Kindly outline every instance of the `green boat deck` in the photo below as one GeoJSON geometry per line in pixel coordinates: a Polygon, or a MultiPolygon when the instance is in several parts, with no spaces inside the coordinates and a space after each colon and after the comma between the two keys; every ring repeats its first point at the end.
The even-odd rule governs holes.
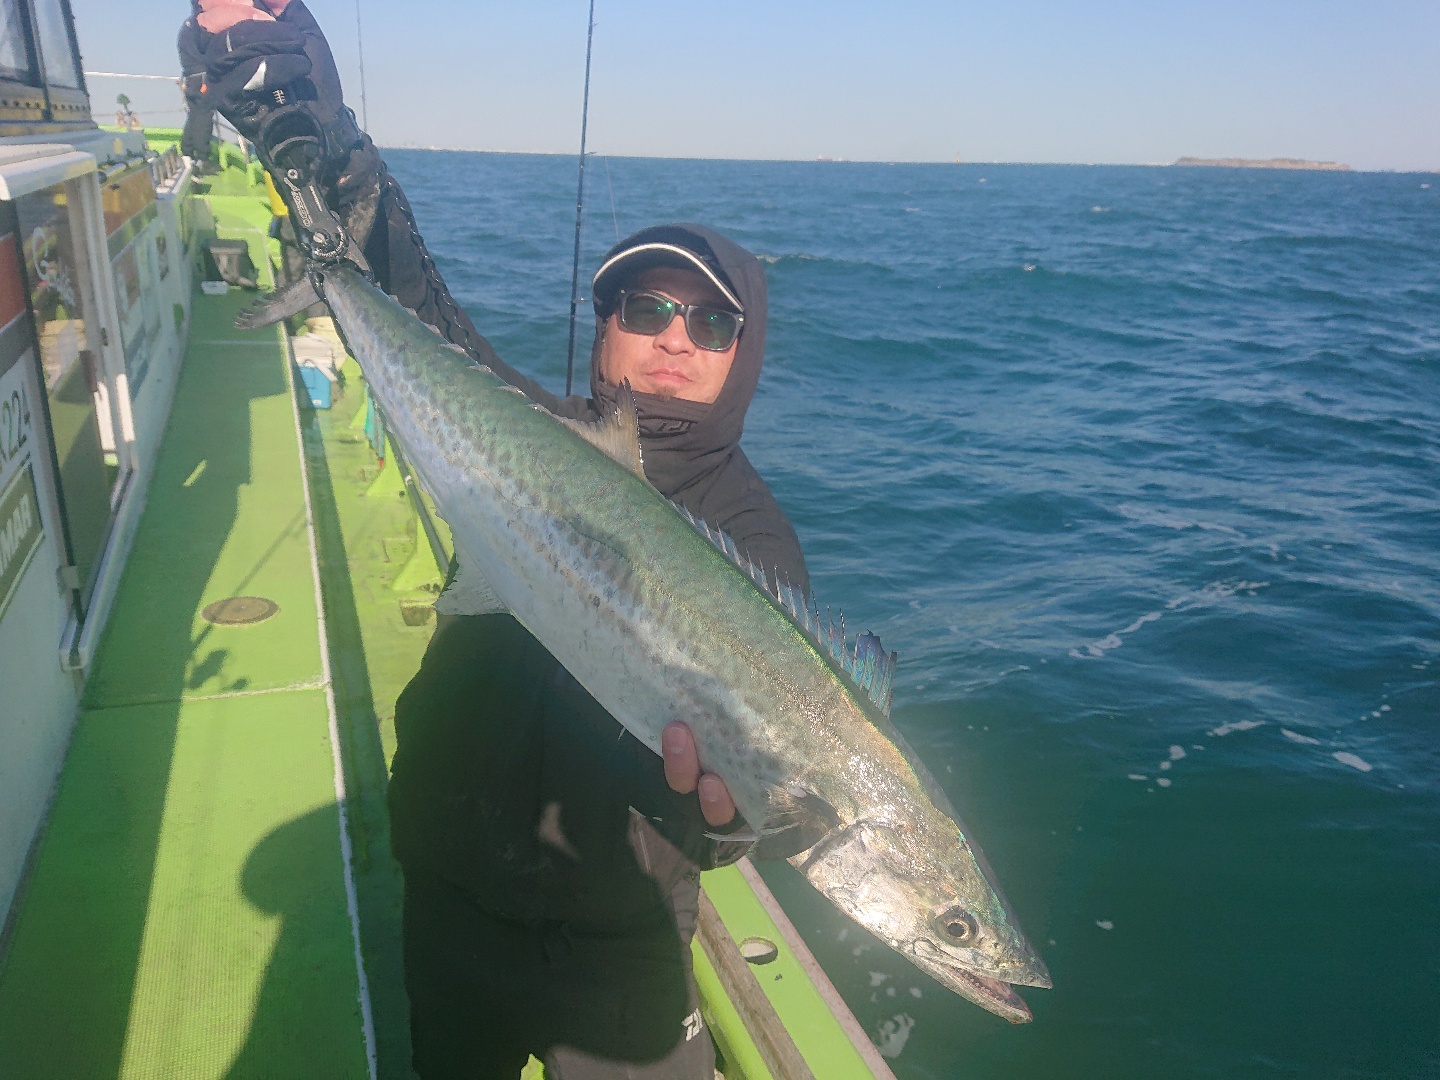
{"type": "MultiPolygon", "coordinates": [[[[189,345],[147,506],[86,692],[62,778],[14,925],[0,980],[0,1075],[10,1077],[365,1077],[369,1071],[342,852],[317,586],[286,340],[279,330],[242,334],[232,328],[233,315],[248,298],[235,291],[224,297],[196,296],[189,345]],[[264,597],[279,606],[276,615],[256,625],[215,626],[201,615],[208,604],[236,596],[264,597]]],[[[269,215],[247,184],[236,196],[211,198],[219,234],[249,238],[257,266],[268,267],[263,231],[269,215]]]]}
{"type": "MultiPolygon", "coordinates": [[[[408,1005],[401,980],[399,871],[390,856],[384,800],[396,697],[417,667],[431,631],[429,606],[442,578],[394,460],[378,461],[364,429],[367,402],[358,366],[347,360],[330,411],[297,409],[284,329],[237,332],[232,317],[254,294],[196,295],[189,344],[142,523],[87,687],[69,755],[0,963],[0,1077],[30,1080],[409,1077],[408,1005]],[[210,604],[236,596],[269,599],[276,613],[253,625],[215,625],[202,614],[210,604]]],[[[833,993],[777,910],[767,908],[758,878],[734,867],[704,875],[716,916],[708,949],[697,936],[694,958],[706,1016],[732,1080],[890,1076],[833,993]],[[750,937],[775,943],[773,961],[746,965],[736,944],[750,937]]],[[[220,237],[246,239],[263,277],[272,277],[269,213],[252,168],[233,158],[206,195],[220,237]]]]}

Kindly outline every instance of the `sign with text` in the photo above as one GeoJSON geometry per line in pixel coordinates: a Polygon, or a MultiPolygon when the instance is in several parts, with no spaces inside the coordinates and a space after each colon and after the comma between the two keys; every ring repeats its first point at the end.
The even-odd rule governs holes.
{"type": "Polygon", "coordinates": [[[32,469],[27,465],[0,494],[0,619],[2,619],[25,571],[43,539],[43,530],[32,469]]]}
{"type": "Polygon", "coordinates": [[[33,379],[34,355],[29,346],[30,340],[29,328],[23,317],[26,303],[25,286],[20,274],[17,245],[13,234],[0,235],[0,490],[5,490],[31,455],[34,437],[34,407],[39,403],[34,400],[33,379]]]}
{"type": "Polygon", "coordinates": [[[30,354],[27,349],[21,360],[0,376],[0,489],[4,488],[26,463],[30,457],[35,436],[34,414],[32,410],[37,403],[32,400],[32,378],[30,354]]]}
{"type": "Polygon", "coordinates": [[[2,619],[44,536],[32,462],[37,436],[42,430],[43,391],[39,389],[33,336],[26,313],[26,287],[19,264],[20,251],[14,233],[0,235],[0,619],[2,619]]]}

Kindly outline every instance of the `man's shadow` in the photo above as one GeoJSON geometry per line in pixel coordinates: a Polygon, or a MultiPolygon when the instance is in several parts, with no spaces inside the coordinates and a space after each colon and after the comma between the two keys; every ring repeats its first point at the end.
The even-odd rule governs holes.
{"type": "Polygon", "coordinates": [[[368,1073],[353,940],[344,886],[337,807],[322,806],[273,830],[252,851],[242,871],[241,886],[247,900],[260,910],[281,920],[278,935],[256,1002],[246,1041],[226,1075],[227,1080],[310,1080],[320,1076],[335,1080],[366,1080],[368,1073]]]}
{"type": "MultiPolygon", "coordinates": [[[[337,807],[322,806],[273,830],[255,846],[245,864],[240,884],[247,901],[281,922],[257,1000],[245,1042],[226,1073],[226,1080],[366,1080],[368,1075],[353,942],[343,882],[337,807]]],[[[560,1046],[642,1066],[666,1055],[684,1029],[687,1010],[680,966],[689,964],[689,951],[674,924],[664,933],[651,935],[641,948],[652,955],[634,955],[632,942],[604,937],[566,941],[563,961],[577,978],[560,995],[574,1000],[535,1001],[531,1035],[537,1055],[560,1046]],[[639,972],[646,976],[624,1001],[608,999],[602,988],[639,972]],[[638,1008],[647,1016],[625,1015],[638,1008]]],[[[382,1063],[381,1080],[410,1080],[414,1075],[405,1063],[392,1059],[382,1063]]],[[[398,970],[397,958],[366,955],[369,978],[398,970]]],[[[553,988],[529,987],[537,999],[554,994],[553,988]]],[[[511,985],[494,989],[506,997],[525,988],[511,985]]],[[[532,947],[519,939],[508,944],[523,951],[532,947]]],[[[505,942],[491,938],[485,945],[505,949],[505,942]]]]}

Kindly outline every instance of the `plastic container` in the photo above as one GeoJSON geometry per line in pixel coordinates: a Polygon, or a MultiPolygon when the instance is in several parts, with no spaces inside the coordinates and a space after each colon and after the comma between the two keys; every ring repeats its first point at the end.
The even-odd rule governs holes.
{"type": "Polygon", "coordinates": [[[310,364],[301,364],[296,367],[304,388],[304,397],[314,409],[330,409],[332,401],[332,388],[330,380],[322,370],[310,364]]]}
{"type": "Polygon", "coordinates": [[[257,287],[258,274],[249,253],[248,246],[244,240],[216,239],[205,245],[215,272],[206,276],[234,285],[252,289],[257,287]]]}

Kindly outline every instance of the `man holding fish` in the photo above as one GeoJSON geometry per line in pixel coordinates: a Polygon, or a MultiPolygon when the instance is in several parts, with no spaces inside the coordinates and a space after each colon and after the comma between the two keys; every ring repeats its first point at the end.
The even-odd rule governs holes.
{"type": "Polygon", "coordinates": [[[458,571],[437,606],[444,614],[419,672],[396,704],[397,747],[390,790],[393,845],[405,875],[405,957],[416,1070],[425,1078],[515,1076],[533,1051],[556,1077],[713,1078],[713,1047],[700,1019],[689,957],[701,869],[738,858],[756,837],[767,856],[790,858],[832,901],[956,991],[1018,1023],[1030,1014],[1008,983],[1049,981],[939,791],[887,720],[895,659],[867,634],[852,643],[810,603],[807,572],[794,531],[738,444],[764,358],[767,286],[757,259],[703,225],[653,226],[621,242],[604,258],[591,287],[597,317],[588,397],[558,398],[500,361],[450,295],[420,236],[406,198],[342,103],[328,45],[301,0],[201,4],[200,26],[210,33],[208,86],[217,107],[276,161],[312,130],[321,206],[297,186],[293,198],[315,223],[310,279],[268,299],[256,321],[274,320],[324,296],[399,440],[455,534],[458,571]],[[395,306],[353,271],[368,266],[395,306]]]}

